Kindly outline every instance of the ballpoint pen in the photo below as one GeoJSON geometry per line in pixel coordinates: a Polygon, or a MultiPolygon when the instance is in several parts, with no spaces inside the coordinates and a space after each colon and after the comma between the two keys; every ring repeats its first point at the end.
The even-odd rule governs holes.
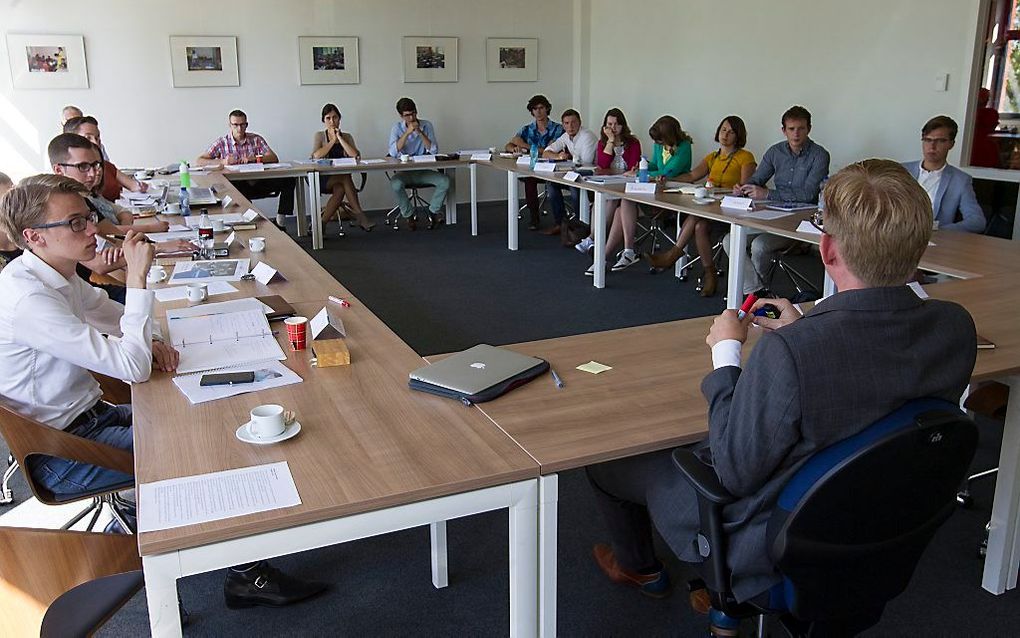
{"type": "Polygon", "coordinates": [[[565,384],[559,376],[555,371],[555,370],[550,367],[550,371],[553,378],[555,384],[557,388],[563,388],[565,384]]]}

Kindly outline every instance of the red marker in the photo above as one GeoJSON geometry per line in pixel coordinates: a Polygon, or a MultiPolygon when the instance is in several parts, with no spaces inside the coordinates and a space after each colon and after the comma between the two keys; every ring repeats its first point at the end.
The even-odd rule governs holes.
{"type": "Polygon", "coordinates": [[[746,315],[751,309],[755,303],[759,299],[753,294],[749,294],[746,298],[743,304],[738,312],[738,319],[743,320],[746,315]]]}

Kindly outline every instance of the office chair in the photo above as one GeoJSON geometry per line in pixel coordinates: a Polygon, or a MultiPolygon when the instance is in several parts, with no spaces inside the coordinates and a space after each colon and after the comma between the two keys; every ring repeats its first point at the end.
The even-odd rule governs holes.
{"type": "Polygon", "coordinates": [[[90,636],[143,586],[141,564],[134,536],[39,529],[0,527],[0,544],[5,550],[0,559],[0,636],[81,637],[90,636]]]}
{"type": "Polygon", "coordinates": [[[712,601],[713,624],[759,615],[759,635],[763,635],[765,615],[777,614],[790,636],[851,636],[877,623],[887,602],[904,591],[922,554],[937,529],[956,508],[955,491],[967,471],[977,445],[977,427],[954,403],[932,398],[911,401],[859,433],[814,454],[799,468],[781,492],[767,523],[768,554],[783,581],[751,600],[737,602],[730,589],[723,507],[738,500],[723,487],[712,467],[701,462],[688,448],[674,450],[674,464],[697,491],[702,530],[698,537],[699,553],[707,559],[701,571],[712,601]]]}
{"type": "Polygon", "coordinates": [[[130,452],[61,431],[24,416],[4,406],[0,406],[0,433],[7,443],[18,464],[26,468],[26,459],[38,455],[43,455],[78,461],[118,471],[130,477],[121,483],[73,495],[59,495],[35,483],[28,471],[22,472],[36,500],[48,505],[60,505],[86,499],[91,503],[61,527],[67,530],[86,516],[92,514],[87,529],[92,530],[104,507],[109,507],[112,516],[123,529],[133,532],[134,528],[126,514],[133,506],[118,495],[119,491],[133,488],[133,456],[130,452]]]}
{"type": "MultiPolygon", "coordinates": [[[[421,209],[428,211],[429,204],[420,194],[420,189],[427,188],[433,188],[433,185],[409,185],[405,189],[408,193],[409,198],[413,211],[412,217],[416,217],[421,209]]],[[[385,220],[385,225],[390,226],[394,230],[399,230],[400,212],[399,204],[392,208],[386,213],[385,220]]],[[[393,174],[386,172],[387,178],[392,180],[393,174]]]]}
{"type": "Polygon", "coordinates": [[[660,245],[667,246],[672,246],[675,242],[676,235],[666,231],[666,227],[670,221],[676,221],[676,214],[672,211],[657,207],[648,207],[642,204],[638,204],[639,215],[636,224],[639,234],[635,237],[634,244],[635,250],[638,254],[658,252],[660,245]],[[650,242],[650,249],[646,250],[643,247],[646,242],[650,242]],[[642,214],[647,218],[647,223],[642,223],[642,214]]]}
{"type": "MultiPolygon", "coordinates": [[[[546,216],[549,212],[545,209],[547,198],[547,191],[549,187],[549,183],[543,180],[539,180],[543,187],[539,195],[539,210],[541,216],[546,216]]],[[[518,209],[518,220],[523,219],[523,213],[528,207],[526,200],[518,209]]],[[[530,177],[524,176],[518,177],[518,181],[522,183],[530,177]]]]}
{"type": "Polygon", "coordinates": [[[794,286],[797,294],[790,298],[795,303],[818,300],[821,296],[821,292],[804,274],[794,268],[787,262],[786,257],[802,249],[802,243],[798,242],[783,250],[773,258],[772,262],[763,280],[765,288],[775,291],[775,277],[778,271],[784,273],[794,286]]]}

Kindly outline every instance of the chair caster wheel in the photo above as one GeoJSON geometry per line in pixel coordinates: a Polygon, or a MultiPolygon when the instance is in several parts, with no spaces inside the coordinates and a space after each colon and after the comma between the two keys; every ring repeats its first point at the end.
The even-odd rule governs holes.
{"type": "Polygon", "coordinates": [[[688,276],[686,275],[682,275],[678,278],[681,282],[685,282],[688,280],[688,276]]]}
{"type": "Polygon", "coordinates": [[[965,509],[970,509],[973,505],[973,497],[967,492],[959,492],[956,497],[957,502],[959,506],[965,509]]]}
{"type": "Polygon", "coordinates": [[[658,268],[653,267],[649,267],[648,272],[648,274],[652,275],[656,275],[660,272],[658,268]]]}

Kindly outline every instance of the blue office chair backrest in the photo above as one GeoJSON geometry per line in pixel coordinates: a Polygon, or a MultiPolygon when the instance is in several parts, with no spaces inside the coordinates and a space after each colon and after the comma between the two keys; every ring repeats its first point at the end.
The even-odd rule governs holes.
{"type": "Polygon", "coordinates": [[[954,511],[956,490],[968,471],[977,443],[977,427],[955,404],[939,399],[913,400],[861,432],[819,452],[806,461],[782,491],[767,527],[771,559],[785,578],[781,590],[774,590],[770,607],[788,610],[794,617],[806,620],[846,618],[858,614],[880,614],[886,603],[904,590],[922,553],[938,527],[954,511]]]}

